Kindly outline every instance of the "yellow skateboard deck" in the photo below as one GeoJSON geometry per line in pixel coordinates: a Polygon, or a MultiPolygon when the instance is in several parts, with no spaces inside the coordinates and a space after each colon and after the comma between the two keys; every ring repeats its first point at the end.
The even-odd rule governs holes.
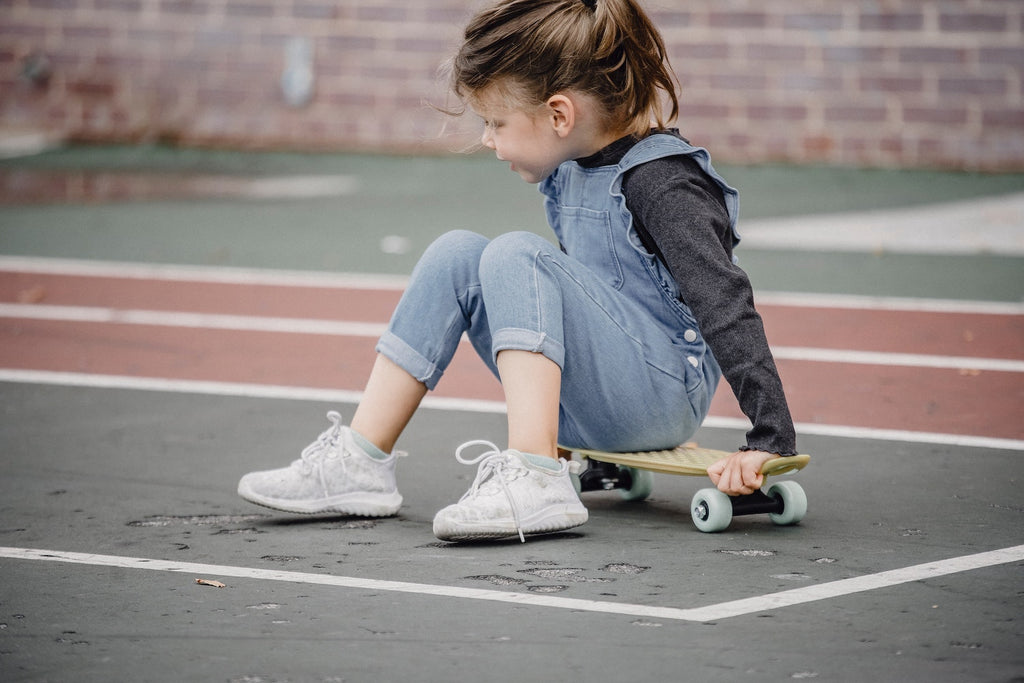
{"type": "MultiPolygon", "coordinates": [[[[726,451],[700,447],[692,444],[684,444],[670,450],[624,453],[616,453],[585,449],[566,449],[586,458],[659,473],[693,476],[705,476],[709,466],[729,455],[726,451]]],[[[810,455],[797,455],[770,459],[762,466],[761,473],[767,476],[774,476],[800,470],[810,462],[810,455]]]]}

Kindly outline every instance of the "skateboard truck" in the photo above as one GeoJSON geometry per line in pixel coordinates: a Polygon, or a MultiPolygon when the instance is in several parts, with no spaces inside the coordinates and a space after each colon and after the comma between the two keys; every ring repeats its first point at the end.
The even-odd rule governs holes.
{"type": "MultiPolygon", "coordinates": [[[[785,505],[782,499],[770,497],[761,490],[757,490],[754,493],[730,497],[732,508],[732,517],[757,514],[781,514],[784,510],[785,505]]],[[[708,519],[710,512],[706,501],[702,500],[694,507],[693,514],[704,520],[708,519]]]]}
{"type": "Polygon", "coordinates": [[[624,500],[643,500],[650,495],[653,483],[653,476],[649,471],[623,466],[613,463],[587,458],[587,467],[579,476],[579,492],[619,490],[624,500]]]}
{"type": "Polygon", "coordinates": [[[588,466],[580,475],[580,491],[590,491],[601,490],[608,491],[616,489],[631,489],[633,477],[628,468],[620,468],[616,464],[587,459],[588,466]]]}

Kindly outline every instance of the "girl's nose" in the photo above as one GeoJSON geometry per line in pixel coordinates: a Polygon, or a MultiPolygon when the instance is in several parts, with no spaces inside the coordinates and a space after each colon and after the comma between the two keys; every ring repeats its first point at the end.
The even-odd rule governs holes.
{"type": "Polygon", "coordinates": [[[489,126],[485,126],[484,130],[481,137],[481,144],[488,148],[495,149],[492,132],[489,126]]]}

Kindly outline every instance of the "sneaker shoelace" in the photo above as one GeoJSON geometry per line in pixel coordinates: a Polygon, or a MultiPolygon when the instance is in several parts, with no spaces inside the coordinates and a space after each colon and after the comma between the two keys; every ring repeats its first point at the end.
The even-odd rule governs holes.
{"type": "Polygon", "coordinates": [[[509,502],[515,527],[521,541],[525,544],[525,536],[521,528],[518,507],[514,498],[508,486],[508,481],[521,475],[526,468],[512,457],[505,454],[493,443],[485,440],[475,440],[462,444],[456,451],[456,458],[458,462],[467,465],[480,465],[473,483],[468,491],[460,499],[460,503],[477,495],[482,486],[488,481],[492,480],[497,482],[509,502]],[[464,458],[461,453],[467,448],[480,445],[488,447],[487,451],[473,458],[464,458]]]}
{"type": "Polygon", "coordinates": [[[327,412],[327,418],[332,422],[332,426],[320,434],[318,438],[303,449],[298,460],[293,462],[293,466],[299,469],[304,475],[308,475],[313,469],[317,469],[319,479],[323,491],[327,491],[327,483],[324,477],[323,467],[318,467],[321,460],[326,457],[337,457],[337,448],[341,439],[343,426],[341,416],[336,410],[327,412]]]}

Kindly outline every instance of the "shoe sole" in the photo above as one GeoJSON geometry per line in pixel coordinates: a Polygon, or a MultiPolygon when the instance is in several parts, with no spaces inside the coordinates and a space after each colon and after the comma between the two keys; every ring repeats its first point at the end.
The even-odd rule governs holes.
{"type": "Polygon", "coordinates": [[[403,499],[400,493],[382,494],[371,494],[367,493],[347,494],[317,500],[293,500],[279,499],[263,496],[246,487],[239,486],[238,493],[242,498],[252,503],[275,510],[299,514],[333,513],[364,517],[383,517],[396,515],[399,510],[403,499]]]}
{"type": "MultiPolygon", "coordinates": [[[[475,525],[464,522],[441,520],[440,526],[435,518],[434,533],[438,539],[446,541],[461,541],[494,540],[519,537],[519,532],[511,523],[497,524],[492,522],[475,525]]],[[[559,506],[541,511],[521,521],[522,535],[527,536],[555,533],[580,526],[588,521],[589,515],[585,508],[559,506]]]]}

